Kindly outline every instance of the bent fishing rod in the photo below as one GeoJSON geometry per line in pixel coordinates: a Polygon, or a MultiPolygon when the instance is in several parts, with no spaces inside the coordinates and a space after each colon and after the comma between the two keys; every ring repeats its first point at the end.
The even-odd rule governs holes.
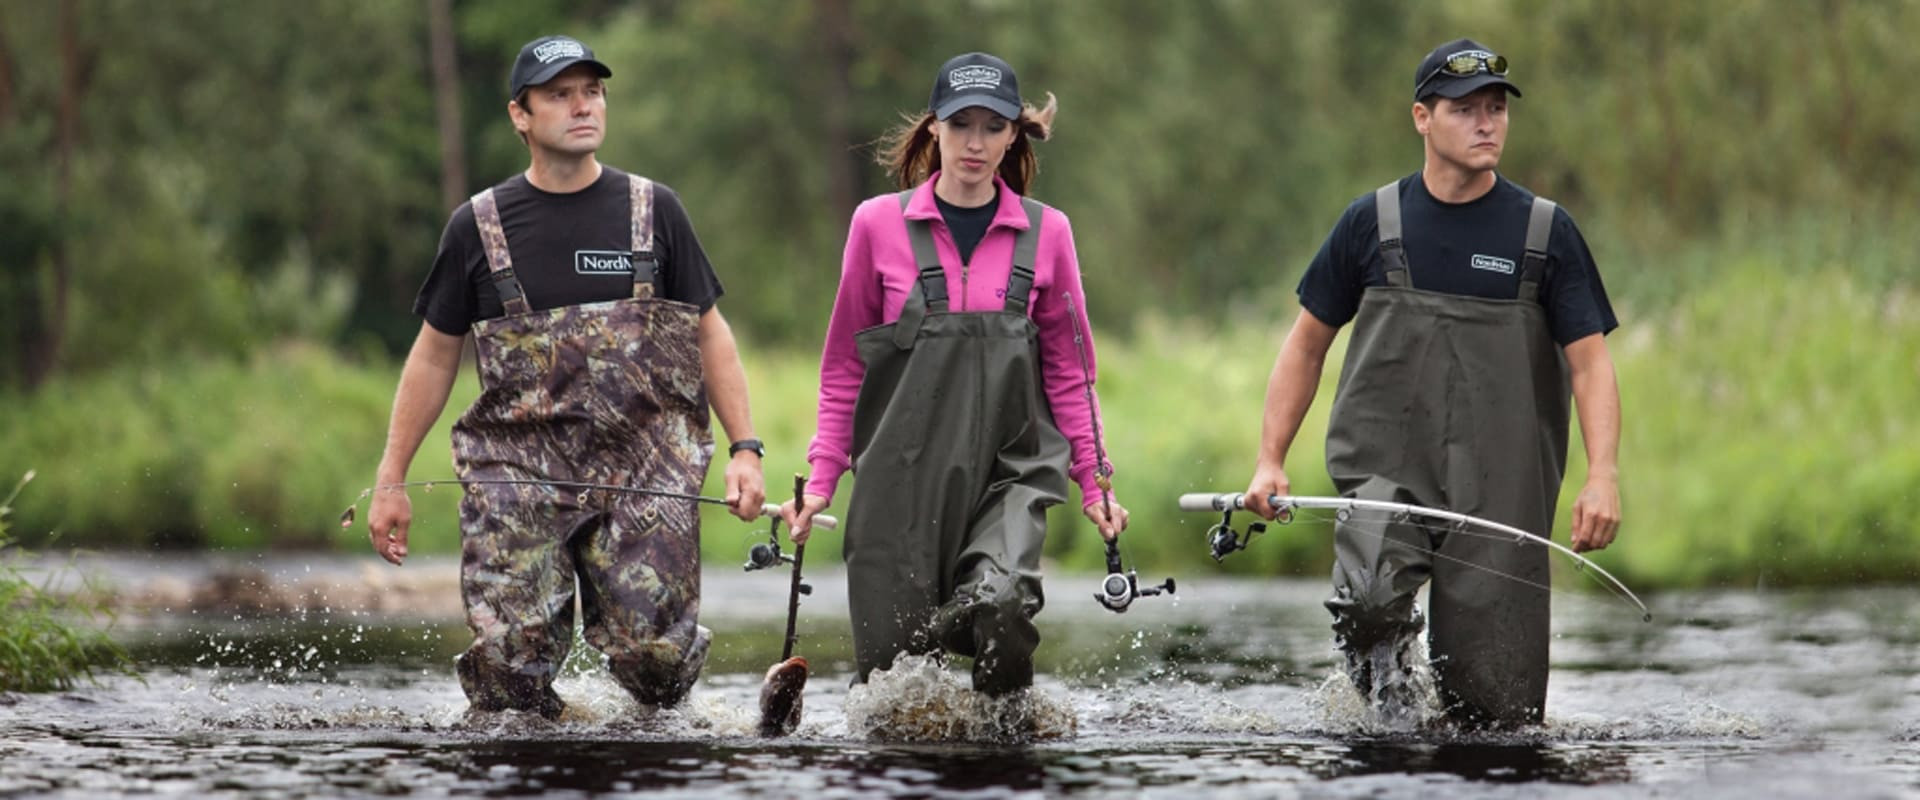
{"type": "MultiPolygon", "coordinates": [[[[1651,622],[1651,614],[1646,606],[1625,584],[1592,560],[1550,539],[1498,522],[1467,514],[1413,504],[1352,498],[1284,495],[1269,495],[1268,504],[1276,510],[1275,521],[1283,525],[1292,521],[1295,510],[1333,510],[1336,521],[1346,522],[1354,511],[1383,512],[1395,519],[1425,526],[1429,523],[1414,522],[1418,517],[1448,521],[1454,531],[1478,536],[1468,527],[1475,526],[1511,539],[1516,544],[1534,543],[1546,546],[1572,559],[1579,570],[1590,570],[1603,579],[1601,584],[1639,609],[1643,622],[1651,622]]],[[[1246,549],[1251,540],[1267,528],[1263,523],[1253,523],[1244,535],[1232,528],[1232,513],[1245,509],[1245,495],[1240,493],[1189,493],[1177,498],[1180,511],[1222,513],[1221,521],[1209,530],[1208,538],[1213,558],[1218,561],[1235,551],[1246,549]]]]}
{"type": "MultiPolygon", "coordinates": [[[[682,500],[729,507],[733,505],[725,499],[665,490],[586,482],[532,479],[455,479],[422,480],[381,484],[364,489],[340,516],[341,528],[351,527],[356,518],[358,503],[369,498],[374,491],[392,491],[419,486],[428,492],[437,485],[527,485],[579,490],[585,506],[584,495],[590,492],[599,491],[682,500]]],[[[778,517],[780,505],[772,503],[763,503],[757,518],[778,517]]],[[[837,528],[837,519],[826,515],[815,515],[815,524],[827,529],[837,528]]],[[[777,541],[774,548],[774,555],[778,557],[777,541]]]]}
{"type": "MultiPolygon", "coordinates": [[[[1083,385],[1093,430],[1096,460],[1095,471],[1095,484],[1100,489],[1103,514],[1109,525],[1114,525],[1111,504],[1111,468],[1105,456],[1099,410],[1094,392],[1094,384],[1078,314],[1069,293],[1063,292],[1067,314],[1073,325],[1073,337],[1083,374],[1083,385]]],[[[1116,613],[1124,613],[1136,598],[1164,594],[1175,595],[1176,581],[1169,576],[1162,584],[1143,589],[1138,585],[1137,570],[1124,571],[1116,532],[1115,537],[1105,542],[1105,555],[1108,572],[1094,598],[1104,607],[1116,613]]]]}

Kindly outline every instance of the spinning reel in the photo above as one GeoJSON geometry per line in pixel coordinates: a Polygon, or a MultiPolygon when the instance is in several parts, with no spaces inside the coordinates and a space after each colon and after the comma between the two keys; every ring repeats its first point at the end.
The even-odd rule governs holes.
{"type": "MultiPolygon", "coordinates": [[[[783,552],[777,536],[781,518],[776,513],[772,518],[768,532],[768,541],[756,543],[750,547],[743,569],[748,572],[768,569],[795,563],[795,559],[783,552]]],[[[797,585],[797,593],[805,595],[811,595],[812,585],[802,582],[797,585]]]]}
{"type": "Polygon", "coordinates": [[[1121,558],[1116,541],[1107,541],[1106,547],[1107,574],[1094,598],[1103,606],[1114,613],[1124,613],[1136,598],[1176,593],[1175,580],[1170,577],[1158,586],[1139,588],[1136,570],[1122,571],[1121,558]]]}
{"type": "MultiPolygon", "coordinates": [[[[1240,498],[1234,495],[1209,496],[1205,495],[1186,495],[1181,498],[1181,510],[1217,510],[1221,512],[1221,520],[1207,531],[1207,536],[1211,557],[1219,563],[1228,555],[1248,548],[1252,540],[1267,531],[1267,523],[1257,521],[1249,524],[1244,534],[1232,527],[1232,519],[1234,511],[1243,507],[1240,498]]],[[[1293,507],[1287,503],[1277,506],[1274,522],[1284,525],[1293,520],[1293,507]]]]}
{"type": "MultiPolygon", "coordinates": [[[[797,558],[783,552],[779,539],[779,531],[782,520],[779,506],[771,503],[763,504],[761,515],[771,521],[766,533],[767,541],[753,544],[749,549],[743,569],[749,572],[779,567],[785,565],[795,565],[798,575],[797,558]]],[[[813,518],[813,527],[827,529],[837,529],[837,520],[833,517],[817,513],[813,518]]],[[[803,582],[796,582],[794,591],[800,594],[810,595],[813,587],[803,582]]],[[[800,496],[800,486],[796,484],[796,505],[800,496]]]]}

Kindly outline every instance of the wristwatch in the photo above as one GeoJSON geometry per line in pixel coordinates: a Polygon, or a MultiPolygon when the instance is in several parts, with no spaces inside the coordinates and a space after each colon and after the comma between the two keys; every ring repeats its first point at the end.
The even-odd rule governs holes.
{"type": "Polygon", "coordinates": [[[749,451],[764,459],[765,449],[763,442],[755,437],[732,442],[728,451],[730,456],[743,451],[749,451]]]}

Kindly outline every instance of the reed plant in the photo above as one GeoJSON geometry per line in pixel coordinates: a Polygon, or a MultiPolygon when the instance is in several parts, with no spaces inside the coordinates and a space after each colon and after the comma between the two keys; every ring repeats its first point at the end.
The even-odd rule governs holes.
{"type": "Polygon", "coordinates": [[[48,571],[38,584],[16,561],[18,554],[8,531],[12,503],[35,474],[29,470],[0,504],[0,692],[37,692],[67,690],[83,680],[93,680],[106,673],[133,674],[132,663],[126,653],[97,623],[112,621],[112,611],[103,600],[100,592],[66,593],[52,590],[58,571],[48,571]]]}

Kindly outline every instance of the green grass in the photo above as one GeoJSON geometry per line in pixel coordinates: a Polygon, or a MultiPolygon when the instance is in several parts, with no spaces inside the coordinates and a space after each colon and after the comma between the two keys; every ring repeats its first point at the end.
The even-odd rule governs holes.
{"type": "MultiPolygon", "coordinates": [[[[1898,581],[1920,576],[1920,522],[1907,512],[1920,488],[1920,427],[1920,293],[1880,278],[1861,278],[1840,265],[1784,264],[1785,255],[1761,253],[1725,261],[1714,286],[1662,304],[1652,317],[1621,308],[1624,325],[1609,342],[1621,376],[1625,424],[1621,458],[1625,522],[1618,544],[1595,558],[1636,587],[1898,581]]],[[[245,360],[139,365],[59,382],[33,395],[0,398],[17,412],[0,432],[0,474],[41,466],[34,502],[17,509],[22,531],[64,531],[64,542],[92,545],[365,550],[365,529],[339,530],[339,512],[370,484],[381,446],[399,365],[378,356],[359,363],[323,349],[293,345],[245,360]]],[[[1102,338],[1100,388],[1118,496],[1134,515],[1123,548],[1144,573],[1200,576],[1223,569],[1244,574],[1324,575],[1332,554],[1326,525],[1280,526],[1222,566],[1208,559],[1203,535],[1214,519],[1173,509],[1179,493],[1244,489],[1253,465],[1266,377],[1296,307],[1284,301],[1268,317],[1225,324],[1143,318],[1130,338],[1102,338]]],[[[765,470],[772,499],[785,499],[812,430],[817,360],[812,344],[784,350],[744,345],[757,429],[771,448],[765,470]]],[[[1293,449],[1289,470],[1298,494],[1329,492],[1320,451],[1345,336],[1330,357],[1321,392],[1293,449]]],[[[457,549],[457,488],[415,491],[414,553],[457,549]]],[[[1102,547],[1075,507],[1056,509],[1046,552],[1057,568],[1099,570],[1102,547]]],[[[703,551],[710,564],[738,564],[763,529],[707,507],[703,551]]],[[[463,369],[448,410],[412,465],[415,480],[450,476],[446,428],[477,392],[471,369],[463,369]]],[[[1566,541],[1567,507],[1584,477],[1577,432],[1555,538],[1566,541]]],[[[824,532],[810,554],[814,564],[838,559],[839,535],[824,532]]],[[[721,492],[718,464],[707,479],[708,494],[721,492]]],[[[851,481],[843,485],[835,508],[843,509],[851,481]]]]}
{"type": "Polygon", "coordinates": [[[128,655],[102,630],[91,625],[100,619],[112,620],[107,608],[47,592],[45,584],[38,585],[14,563],[8,549],[13,543],[8,531],[11,505],[35,474],[29,470],[0,505],[0,692],[39,692],[71,689],[80,680],[93,680],[102,672],[132,673],[128,655]]]}

